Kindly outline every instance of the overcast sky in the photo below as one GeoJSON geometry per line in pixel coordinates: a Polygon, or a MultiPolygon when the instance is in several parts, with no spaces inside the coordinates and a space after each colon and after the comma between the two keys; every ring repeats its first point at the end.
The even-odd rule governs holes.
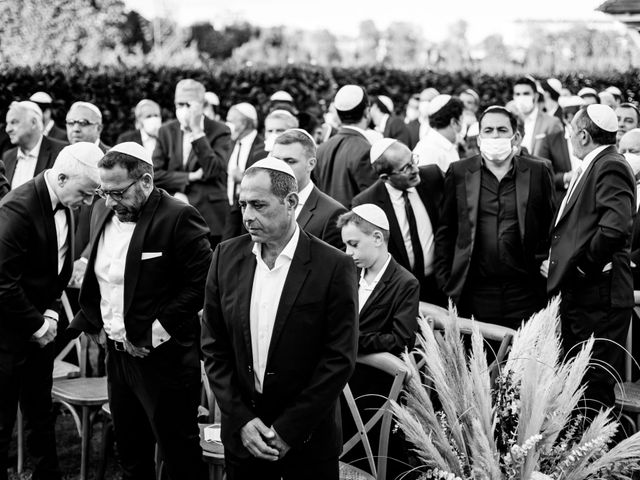
{"type": "Polygon", "coordinates": [[[406,21],[421,25],[427,38],[437,40],[445,36],[450,24],[461,18],[468,22],[470,41],[478,41],[492,33],[508,34],[515,20],[611,20],[607,15],[593,10],[605,0],[390,0],[381,1],[345,0],[125,0],[125,4],[149,18],[168,15],[184,26],[199,21],[211,21],[217,28],[236,20],[246,20],[255,25],[265,26],[284,25],[309,29],[325,28],[337,34],[356,35],[358,24],[364,19],[372,19],[381,30],[394,21],[406,21]]]}

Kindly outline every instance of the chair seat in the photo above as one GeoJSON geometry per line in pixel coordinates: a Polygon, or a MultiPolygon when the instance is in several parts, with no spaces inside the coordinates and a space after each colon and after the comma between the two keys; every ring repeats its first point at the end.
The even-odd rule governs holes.
{"type": "Polygon", "coordinates": [[[340,461],[339,466],[340,480],[376,480],[375,476],[363,470],[346,463],[340,461]]]}
{"type": "Polygon", "coordinates": [[[209,442],[204,440],[204,428],[212,424],[199,424],[200,436],[200,444],[203,451],[203,455],[205,460],[213,463],[224,463],[224,448],[222,443],[214,442],[209,442]]]}
{"type": "Polygon", "coordinates": [[[640,413],[640,382],[624,382],[621,388],[620,384],[615,384],[615,392],[616,404],[622,407],[626,412],[640,413]]]}
{"type": "Polygon", "coordinates": [[[100,406],[108,401],[107,386],[107,382],[106,377],[96,377],[84,378],[66,379],[57,380],[53,383],[52,394],[54,398],[79,406],[100,406]]]}
{"type": "Polygon", "coordinates": [[[56,360],[53,367],[53,373],[52,375],[53,379],[70,378],[74,378],[80,376],[80,368],[75,364],[64,361],[56,360]]]}

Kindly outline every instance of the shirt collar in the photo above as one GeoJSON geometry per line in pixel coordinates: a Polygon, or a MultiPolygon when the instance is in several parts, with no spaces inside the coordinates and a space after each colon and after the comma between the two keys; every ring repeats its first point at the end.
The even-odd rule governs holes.
{"type": "Polygon", "coordinates": [[[391,259],[391,256],[388,252],[386,261],[382,268],[371,283],[368,283],[365,278],[365,276],[367,269],[362,269],[360,279],[359,285],[364,288],[372,290],[379,282],[381,278],[387,269],[391,259]]]}
{"type": "Polygon", "coordinates": [[[54,210],[60,202],[54,191],[49,179],[49,175],[51,175],[52,170],[46,170],[44,174],[44,178],[46,187],[49,194],[50,199],[52,206],[52,210],[54,210]]]}
{"type": "Polygon", "coordinates": [[[34,147],[34,148],[29,151],[26,152],[21,148],[20,147],[18,153],[23,157],[32,156],[36,159],[38,157],[42,142],[43,138],[42,134],[38,141],[34,147]]]}
{"type": "Polygon", "coordinates": [[[426,135],[437,145],[443,149],[448,150],[453,150],[456,146],[434,128],[431,128],[426,135]]]}
{"type": "Polygon", "coordinates": [[[309,181],[309,182],[302,190],[298,192],[299,204],[300,205],[304,205],[307,201],[315,185],[312,181],[309,181]]]}
{"type": "Polygon", "coordinates": [[[595,149],[585,156],[580,165],[582,172],[584,173],[595,158],[600,153],[610,145],[601,145],[595,149]]]}
{"type": "MultiPolygon", "coordinates": [[[[282,263],[282,259],[285,258],[291,261],[293,258],[299,240],[300,232],[299,226],[296,224],[295,230],[291,238],[287,244],[283,249],[276,259],[274,265],[274,269],[279,267],[282,263]]],[[[262,244],[258,242],[255,242],[252,249],[252,253],[256,256],[256,259],[259,264],[265,264],[261,256],[261,252],[262,244]]]]}
{"type": "MultiPolygon", "coordinates": [[[[389,194],[392,198],[394,200],[398,200],[402,197],[403,193],[403,190],[398,189],[390,184],[389,182],[385,182],[384,184],[389,194]]],[[[415,187],[411,187],[405,190],[409,193],[417,193],[417,191],[415,187]]]]}

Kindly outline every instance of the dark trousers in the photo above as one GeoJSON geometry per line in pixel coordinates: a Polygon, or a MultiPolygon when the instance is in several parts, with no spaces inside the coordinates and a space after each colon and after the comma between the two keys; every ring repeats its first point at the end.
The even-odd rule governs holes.
{"type": "Polygon", "coordinates": [[[582,344],[592,335],[596,338],[592,352],[592,364],[597,363],[602,364],[589,367],[583,381],[588,382],[585,394],[586,417],[593,418],[600,409],[614,406],[615,402],[614,387],[617,380],[614,372],[623,371],[624,355],[624,347],[633,308],[615,308],[611,306],[610,295],[610,277],[604,274],[598,279],[590,281],[584,280],[577,280],[562,290],[562,298],[560,309],[563,347],[566,355],[571,358],[579,352],[582,344]]]}
{"type": "Polygon", "coordinates": [[[7,480],[8,452],[16,417],[18,402],[24,415],[25,422],[27,451],[32,458],[34,465],[33,479],[61,479],[56,448],[55,431],[51,397],[54,344],[50,343],[43,349],[33,342],[20,352],[9,352],[0,350],[0,480],[7,480]]]}
{"type": "Polygon", "coordinates": [[[109,397],[116,441],[124,479],[139,480],[155,480],[154,451],[157,442],[165,471],[172,480],[193,479],[207,479],[207,470],[202,458],[197,420],[197,411],[200,394],[199,364],[197,346],[183,347],[170,339],[166,344],[152,350],[147,358],[136,358],[125,352],[115,351],[111,342],[108,346],[107,369],[109,397]]]}
{"type": "MultiPolygon", "coordinates": [[[[306,455],[302,458],[294,451],[290,451],[283,459],[273,462],[258,459],[254,457],[247,459],[237,459],[225,449],[225,464],[227,480],[311,480],[339,480],[339,462],[337,457],[317,459],[309,459],[306,455]]],[[[317,453],[321,455],[322,451],[317,453]]]]}

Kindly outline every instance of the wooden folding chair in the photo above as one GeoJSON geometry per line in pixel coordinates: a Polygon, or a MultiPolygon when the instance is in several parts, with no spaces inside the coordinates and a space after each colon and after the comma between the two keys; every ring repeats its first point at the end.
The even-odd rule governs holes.
{"type": "MultiPolygon", "coordinates": [[[[358,445],[362,445],[365,451],[369,472],[344,462],[340,461],[340,479],[345,480],[361,480],[382,479],[386,478],[390,430],[393,418],[391,407],[391,401],[397,401],[409,372],[405,364],[397,357],[389,353],[376,353],[367,355],[359,356],[357,360],[359,364],[370,366],[391,376],[393,380],[389,393],[384,403],[365,424],[348,383],[343,390],[343,395],[348,406],[348,412],[351,416],[357,428],[357,432],[343,444],[342,457],[358,445]],[[375,454],[369,439],[368,434],[377,424],[380,424],[379,442],[375,454]]],[[[343,410],[342,415],[348,415],[343,410]]]]}

